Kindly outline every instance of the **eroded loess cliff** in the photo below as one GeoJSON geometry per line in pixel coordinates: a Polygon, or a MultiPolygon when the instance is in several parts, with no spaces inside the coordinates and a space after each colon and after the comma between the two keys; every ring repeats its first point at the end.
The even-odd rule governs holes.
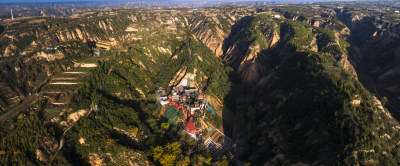
{"type": "Polygon", "coordinates": [[[243,17],[250,15],[254,9],[250,8],[231,8],[231,10],[225,11],[222,9],[215,8],[217,9],[212,9],[203,11],[199,13],[195,13],[190,19],[190,29],[198,39],[208,46],[214,53],[219,58],[223,53],[222,44],[225,39],[231,31],[231,27],[235,22],[243,17]]]}
{"type": "Polygon", "coordinates": [[[278,19],[265,15],[260,14],[254,17],[246,17],[237,22],[232,28],[232,32],[225,41],[223,46],[224,52],[223,58],[229,61],[231,66],[236,69],[245,83],[256,84],[263,86],[262,76],[278,65],[282,60],[291,55],[292,48],[285,43],[292,43],[297,42],[296,45],[302,48],[314,51],[327,53],[336,58],[346,69],[355,76],[357,75],[353,67],[348,61],[347,48],[349,45],[337,34],[324,28],[321,28],[297,21],[278,19]],[[307,38],[299,39],[304,36],[307,38]],[[294,35],[292,39],[290,37],[294,35]]]}
{"type": "Polygon", "coordinates": [[[350,8],[346,10],[337,10],[337,16],[349,27],[352,32],[349,36],[352,52],[350,59],[360,75],[360,79],[367,88],[381,98],[385,96],[389,99],[388,107],[396,118],[400,118],[399,109],[399,103],[398,96],[400,93],[399,75],[400,53],[400,46],[399,27],[396,21],[392,21],[383,14],[373,14],[366,12],[356,12],[350,8]]]}
{"type": "Polygon", "coordinates": [[[264,12],[254,16],[245,17],[232,26],[232,32],[225,41],[223,47],[224,53],[223,57],[235,70],[238,77],[231,93],[225,102],[235,104],[226,105],[227,109],[245,117],[234,119],[242,123],[231,127],[233,138],[246,138],[244,158],[257,165],[263,164],[270,165],[302,164],[323,165],[334,163],[348,164],[385,163],[396,164],[398,155],[395,149],[400,146],[395,142],[400,138],[397,133],[398,123],[373,95],[369,93],[359,81],[354,68],[347,58],[352,55],[351,45],[345,41],[345,35],[331,27],[323,28],[310,25],[306,18],[290,20],[272,17],[264,12]],[[377,125],[386,126],[381,128],[376,128],[377,125]],[[374,152],[370,153],[372,148],[374,152]]]}
{"type": "MultiPolygon", "coordinates": [[[[73,63],[79,60],[95,56],[94,51],[107,50],[112,50],[118,52],[122,51],[126,52],[133,46],[137,46],[144,49],[140,51],[152,60],[152,63],[157,63],[161,56],[167,54],[171,55],[180,39],[185,32],[184,28],[187,26],[181,12],[172,13],[173,19],[171,20],[171,12],[167,11],[159,11],[155,13],[150,13],[146,10],[136,10],[132,11],[122,11],[118,14],[114,12],[88,12],[69,18],[30,18],[2,23],[0,38],[1,78],[0,82],[2,91],[0,106],[2,111],[14,105],[23,100],[26,95],[36,93],[47,80],[52,76],[73,67],[73,63]],[[174,42],[167,42],[166,38],[176,39],[174,42]],[[154,42],[159,42],[160,44],[154,46],[154,42]],[[145,38],[145,42],[141,42],[145,38]]],[[[139,61],[137,63],[146,69],[146,65],[139,61]]]]}

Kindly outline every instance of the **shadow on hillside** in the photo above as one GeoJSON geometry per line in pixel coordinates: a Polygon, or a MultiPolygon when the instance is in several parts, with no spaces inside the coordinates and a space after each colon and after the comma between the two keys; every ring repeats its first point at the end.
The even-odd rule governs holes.
{"type": "MultiPolygon", "coordinates": [[[[65,156],[65,158],[69,163],[73,163],[77,165],[84,166],[90,166],[90,164],[83,158],[79,156],[81,156],[77,151],[76,147],[73,145],[75,145],[74,140],[71,140],[65,139],[65,144],[61,152],[63,152],[56,155],[59,156],[65,156]]],[[[53,160],[53,164],[56,164],[58,157],[56,157],[54,161],[53,160]]],[[[62,157],[61,157],[61,161],[62,161],[62,157]]]]}
{"type": "MultiPolygon", "coordinates": [[[[293,54],[294,49],[281,41],[272,47],[258,52],[256,60],[251,59],[249,60],[245,60],[251,46],[255,39],[249,40],[252,32],[249,31],[247,26],[251,23],[253,17],[248,16],[243,18],[233,25],[229,36],[225,39],[222,47],[223,51],[223,58],[229,61],[227,65],[233,68],[233,72],[229,73],[229,79],[232,84],[230,92],[225,96],[224,101],[223,115],[222,115],[224,131],[227,135],[231,137],[236,141],[242,141],[246,140],[247,126],[248,121],[247,116],[247,110],[251,107],[255,108],[257,97],[261,94],[259,80],[267,74],[265,72],[270,71],[286,57],[293,54]],[[248,82],[244,81],[239,71],[239,65],[242,70],[247,70],[253,72],[250,68],[255,64],[258,64],[257,72],[259,72],[259,77],[257,82],[248,82]],[[236,118],[230,117],[235,116],[236,118]]],[[[286,40],[288,39],[284,35],[289,32],[289,28],[285,25],[281,25],[280,30],[281,34],[280,39],[286,40]]]]}
{"type": "Polygon", "coordinates": [[[240,40],[241,39],[246,37],[246,34],[242,32],[244,28],[252,19],[252,17],[246,16],[236,22],[231,28],[231,32],[228,36],[224,41],[222,47],[223,53],[222,58],[229,61],[229,64],[224,64],[234,68],[233,72],[229,73],[228,77],[230,82],[232,83],[230,89],[229,93],[224,97],[224,101],[222,111],[222,122],[224,134],[233,139],[235,143],[244,134],[239,134],[239,130],[246,126],[245,120],[246,116],[241,114],[247,111],[243,111],[243,109],[247,109],[247,90],[245,86],[241,82],[240,77],[237,73],[237,68],[245,57],[244,55],[248,51],[248,47],[251,43],[251,41],[244,40],[240,40]],[[240,46],[230,50],[228,49],[235,45],[240,46]],[[235,43],[238,39],[240,43],[235,43]]]}
{"type": "MultiPolygon", "coordinates": [[[[261,136],[258,127],[265,115],[259,109],[265,109],[266,103],[260,100],[261,96],[265,96],[264,92],[268,89],[269,80],[268,75],[276,71],[277,66],[296,53],[296,48],[286,43],[292,33],[290,28],[285,24],[281,24],[279,31],[280,38],[278,42],[268,48],[263,50],[259,50],[254,59],[246,59],[249,53],[249,49],[255,40],[251,35],[253,35],[247,26],[253,21],[251,16],[242,19],[232,26],[230,35],[224,41],[222,48],[224,53],[222,57],[229,62],[227,65],[233,68],[233,72],[229,73],[229,79],[232,84],[229,92],[224,98],[222,118],[224,132],[227,136],[231,137],[238,146],[234,155],[238,158],[247,158],[251,156],[251,152],[259,147],[259,138],[268,136],[261,136]],[[257,72],[257,74],[248,76],[247,73],[255,74],[251,72],[257,72]]],[[[263,157],[271,157],[272,153],[265,153],[263,157]]]]}
{"type": "Polygon", "coordinates": [[[0,25],[0,34],[3,33],[5,28],[3,28],[5,27],[0,25]]]}
{"type": "Polygon", "coordinates": [[[87,41],[86,43],[90,51],[92,52],[95,47],[96,49],[96,44],[98,44],[94,41],[87,41]]]}
{"type": "MultiPolygon", "coordinates": [[[[398,81],[395,76],[388,80],[380,80],[379,77],[385,73],[389,73],[399,62],[396,58],[396,50],[398,50],[398,45],[400,41],[390,36],[373,37],[373,34],[377,32],[377,30],[373,24],[370,17],[366,17],[360,20],[353,22],[348,22],[345,16],[340,15],[339,17],[351,30],[350,36],[348,40],[351,46],[347,48],[348,54],[349,54],[348,59],[356,71],[359,80],[366,89],[379,99],[381,99],[385,96],[388,100],[388,102],[385,106],[396,120],[400,122],[400,100],[398,100],[398,95],[394,89],[399,88],[397,83],[398,81]],[[397,41],[397,42],[389,44],[385,42],[390,40],[397,41]]],[[[397,78],[399,78],[399,74],[397,74],[397,78]]]]}
{"type": "MultiPolygon", "coordinates": [[[[146,117],[147,115],[143,110],[141,107],[141,103],[135,100],[124,99],[124,100],[121,99],[115,96],[110,94],[103,90],[99,90],[98,88],[97,92],[106,98],[113,101],[114,102],[118,104],[123,105],[127,107],[134,108],[135,111],[138,112],[140,117],[146,117]]],[[[148,125],[147,127],[149,127],[148,125]]]]}

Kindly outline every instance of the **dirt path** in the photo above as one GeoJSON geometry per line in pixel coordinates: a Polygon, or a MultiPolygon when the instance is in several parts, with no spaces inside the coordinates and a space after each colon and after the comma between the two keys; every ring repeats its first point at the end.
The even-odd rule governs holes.
{"type": "Polygon", "coordinates": [[[59,142],[59,147],[54,155],[51,159],[50,163],[52,162],[57,155],[59,151],[63,148],[63,144],[64,144],[63,138],[70,129],[81,119],[86,117],[91,114],[94,109],[93,106],[91,109],[90,107],[90,111],[83,117],[80,117],[78,120],[65,130],[61,136],[60,135],[59,142]]]}
{"type": "Polygon", "coordinates": [[[76,63],[75,62],[74,67],[92,68],[97,67],[97,64],[95,63],[76,63]]]}
{"type": "Polygon", "coordinates": [[[3,123],[14,118],[19,114],[24,111],[34,103],[39,100],[39,95],[37,94],[33,94],[33,95],[25,97],[24,101],[20,104],[10,110],[9,110],[4,114],[0,117],[0,123],[3,123]]]}
{"type": "Polygon", "coordinates": [[[52,79],[54,80],[75,80],[78,78],[70,78],[61,77],[57,78],[52,79]]]}
{"type": "Polygon", "coordinates": [[[86,74],[86,72],[62,72],[65,74],[86,74]]]}
{"type": "Polygon", "coordinates": [[[55,85],[70,85],[83,84],[79,82],[53,82],[48,84],[55,85]]]}
{"type": "Polygon", "coordinates": [[[50,104],[57,105],[64,105],[66,103],[59,102],[55,102],[50,104]]]}

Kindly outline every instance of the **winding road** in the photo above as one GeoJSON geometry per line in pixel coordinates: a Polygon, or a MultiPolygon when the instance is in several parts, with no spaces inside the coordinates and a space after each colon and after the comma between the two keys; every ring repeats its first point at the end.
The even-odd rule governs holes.
{"type": "MultiPolygon", "coordinates": [[[[79,118],[79,120],[78,120],[65,130],[61,136],[60,135],[59,142],[59,147],[54,155],[51,159],[50,162],[52,162],[57,155],[59,151],[63,148],[63,137],[66,135],[67,131],[68,131],[81,119],[83,118],[79,118]]],[[[93,110],[93,106],[90,110],[84,117],[86,117],[91,114],[91,113],[94,109],[93,110]]]]}

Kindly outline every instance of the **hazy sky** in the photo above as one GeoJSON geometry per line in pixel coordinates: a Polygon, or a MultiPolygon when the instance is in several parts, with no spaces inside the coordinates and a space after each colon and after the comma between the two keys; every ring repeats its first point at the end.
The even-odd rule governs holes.
{"type": "MultiPolygon", "coordinates": [[[[110,2],[117,1],[121,2],[134,1],[153,1],[151,2],[160,1],[185,1],[215,1],[227,2],[242,1],[264,1],[268,2],[273,1],[277,2],[282,1],[287,1],[300,2],[298,3],[305,2],[317,2],[336,1],[358,1],[356,0],[0,0],[0,3],[25,3],[23,2],[34,3],[53,2],[86,2],[90,1],[93,2],[97,1],[110,2]]],[[[395,0],[373,0],[376,1],[397,1],[395,0]]],[[[371,0],[357,0],[360,1],[373,1],[371,0]]]]}
{"type": "MultiPolygon", "coordinates": [[[[152,1],[190,1],[197,1],[195,0],[0,0],[0,3],[16,3],[27,2],[31,3],[50,2],[72,2],[97,1],[111,2],[114,1],[152,1]]],[[[232,1],[230,2],[237,1],[265,1],[263,0],[201,0],[204,1],[223,1],[227,2],[232,1]]],[[[328,0],[298,0],[299,2],[304,1],[330,1],[328,0]]],[[[279,0],[264,0],[267,1],[281,1],[279,0]]],[[[335,0],[338,1],[344,1],[342,0],[335,0]]],[[[291,0],[294,1],[296,0],[291,0]]]]}
{"type": "MultiPolygon", "coordinates": [[[[128,1],[126,0],[0,0],[0,3],[15,3],[28,2],[32,3],[45,2],[74,2],[91,1],[128,1]]],[[[145,1],[147,0],[142,0],[145,1]]]]}
{"type": "MultiPolygon", "coordinates": [[[[0,0],[0,3],[15,3],[28,2],[32,3],[43,2],[80,2],[97,1],[110,2],[117,1],[121,2],[134,1],[169,1],[197,1],[195,0],[0,0]]],[[[239,1],[237,0],[204,0],[207,1],[239,1]]],[[[248,0],[241,0],[244,1],[250,1],[248,0]]]]}
{"type": "MultiPolygon", "coordinates": [[[[98,1],[112,2],[113,1],[148,1],[146,0],[0,0],[0,3],[18,3],[25,2],[34,3],[51,2],[77,2],[98,1]]],[[[169,0],[165,0],[167,1],[169,0]]]]}

